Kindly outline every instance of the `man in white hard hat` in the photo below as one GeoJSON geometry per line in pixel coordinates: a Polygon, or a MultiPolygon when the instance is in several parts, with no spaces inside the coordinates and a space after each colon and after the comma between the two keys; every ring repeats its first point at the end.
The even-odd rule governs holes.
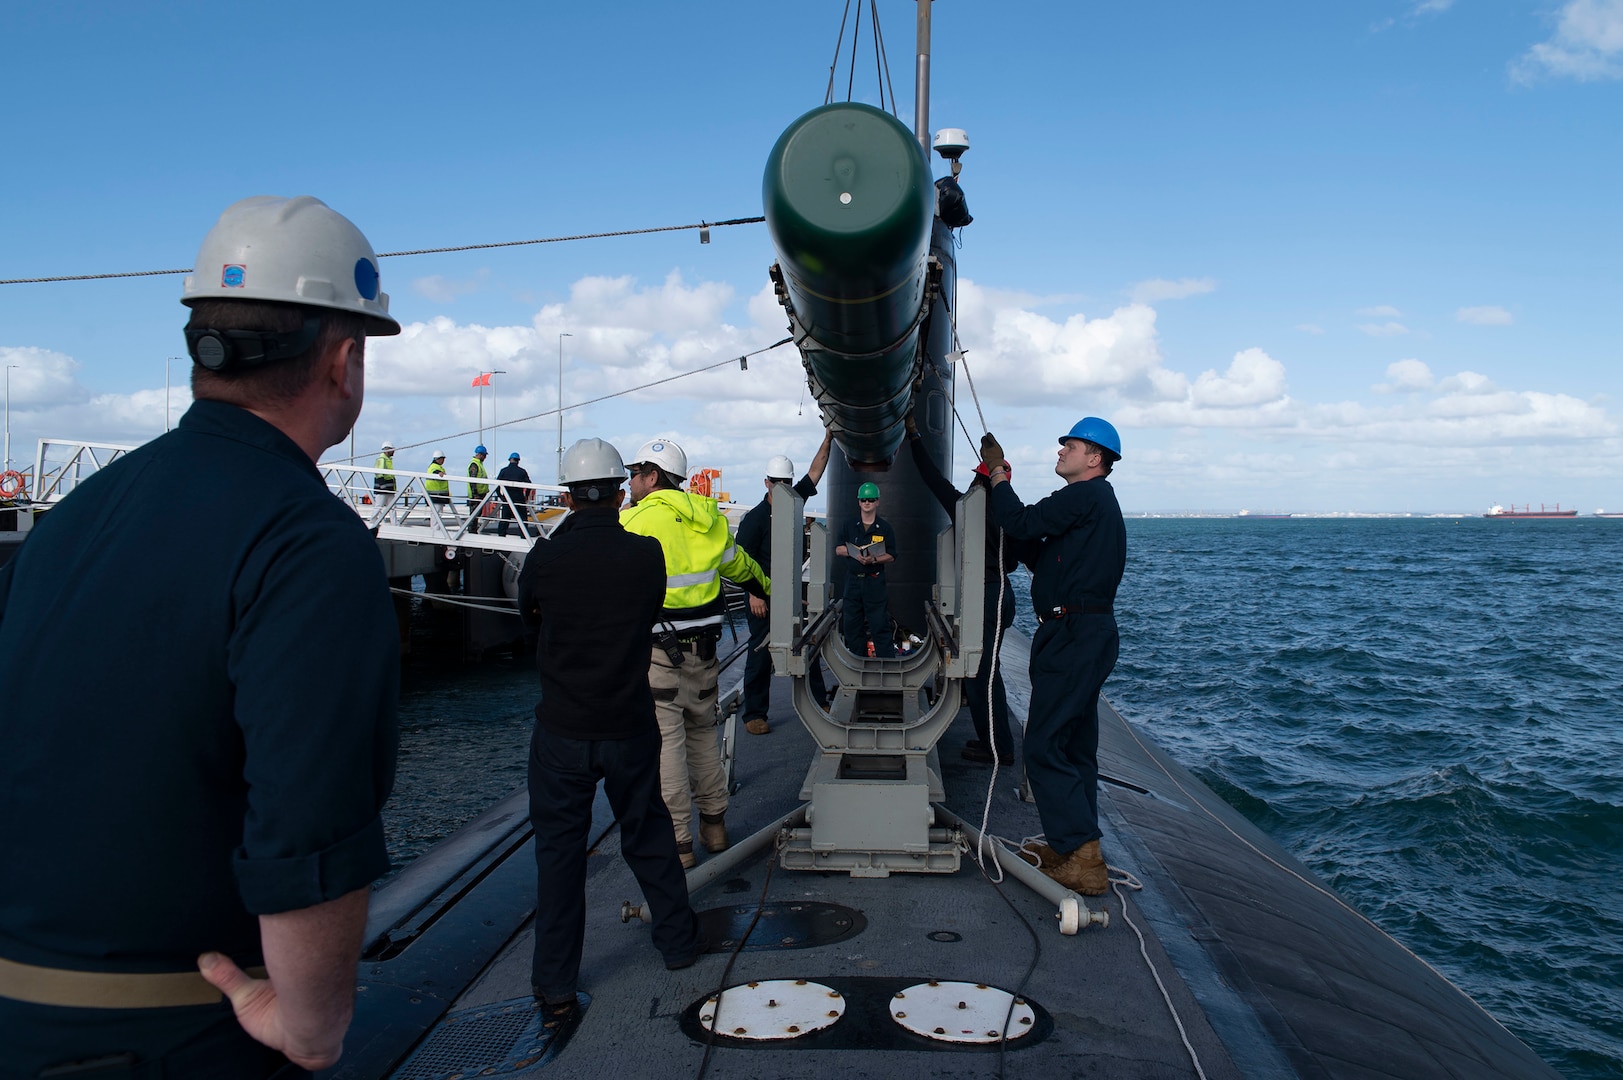
{"type": "Polygon", "coordinates": [[[395,622],[381,556],[361,520],[329,492],[314,462],[353,428],[362,407],[367,336],[397,334],[371,245],[353,224],[315,199],[257,197],[230,206],[207,235],[184,287],[194,403],[173,429],[98,472],[42,519],[0,578],[0,675],[8,695],[0,714],[0,859],[7,868],[0,935],[0,1074],[265,1078],[289,1065],[322,1070],[338,1061],[351,1015],[370,884],[389,868],[379,813],[394,783],[399,657],[395,622]],[[119,642],[65,681],[37,677],[90,640],[119,642]],[[206,506],[175,503],[171,483],[181,473],[212,494],[206,506]]]}
{"type": "Polygon", "coordinates": [[[394,467],[393,457],[395,448],[392,442],[386,440],[382,445],[375,467],[380,471],[374,474],[374,492],[381,504],[394,496],[397,489],[396,478],[391,471],[394,467]]]}
{"type": "MultiPolygon", "coordinates": [[[[793,480],[794,465],[786,455],[778,455],[768,462],[765,480],[766,496],[744,516],[736,532],[736,543],[757,562],[767,574],[771,574],[771,498],[776,484],[793,484],[793,489],[803,500],[815,496],[829,459],[833,440],[832,432],[825,432],[824,438],[805,475],[797,482],[793,480]]],[[[763,647],[769,630],[768,607],[764,599],[750,596],[748,613],[749,641],[743,688],[742,712],[746,731],[752,734],[767,734],[770,730],[768,716],[772,670],[771,659],[763,647]]],[[[819,703],[826,702],[827,694],[820,664],[813,659],[808,676],[810,692],[819,703]]]]}
{"type": "Polygon", "coordinates": [[[659,539],[666,562],[666,592],[662,612],[650,628],[653,636],[649,674],[662,734],[661,781],[684,868],[696,865],[691,816],[696,805],[700,816],[699,840],[708,851],[720,852],[729,845],[724,819],[728,797],[718,741],[716,708],[719,671],[716,652],[726,608],[720,581],[725,576],[754,595],[766,597],[771,583],[756,561],[736,546],[716,500],[681,490],[687,471],[686,454],[672,439],[656,439],[643,444],[629,468],[632,505],[620,514],[626,531],[659,539]]]}
{"type": "Polygon", "coordinates": [[[445,463],[447,454],[442,450],[435,450],[426,471],[429,475],[424,482],[424,489],[430,503],[447,506],[451,503],[450,488],[445,463]]]}
{"type": "Polygon", "coordinates": [[[638,882],[653,918],[652,939],[670,970],[691,966],[702,949],[674,839],[671,816],[660,793],[661,734],[648,677],[648,630],[665,604],[666,570],[659,543],[625,531],[615,514],[624,499],[625,472],[620,454],[607,441],[591,438],[578,441],[563,454],[560,480],[567,488],[562,500],[571,511],[546,542],[535,545],[526,557],[518,582],[519,610],[538,630],[537,661],[542,690],[531,741],[528,778],[538,884],[531,982],[547,1027],[564,1030],[578,1015],[577,997],[586,915],[587,850],[595,790],[600,779],[620,829],[620,851],[638,882]]]}

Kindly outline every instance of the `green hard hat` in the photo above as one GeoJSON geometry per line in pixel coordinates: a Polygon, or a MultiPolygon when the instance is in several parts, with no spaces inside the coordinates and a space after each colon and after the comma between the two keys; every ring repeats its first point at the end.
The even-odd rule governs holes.
{"type": "Polygon", "coordinates": [[[878,486],[871,482],[865,482],[859,488],[857,494],[857,499],[877,499],[881,496],[878,486]]]}

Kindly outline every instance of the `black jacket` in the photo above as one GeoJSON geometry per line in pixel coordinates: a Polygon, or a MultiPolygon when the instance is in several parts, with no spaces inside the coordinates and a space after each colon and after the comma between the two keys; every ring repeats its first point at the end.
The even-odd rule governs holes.
{"type": "Polygon", "coordinates": [[[543,697],[534,710],[537,722],[556,735],[577,739],[622,739],[658,729],[648,677],[652,643],[649,630],[659,617],[665,596],[665,561],[659,541],[626,532],[614,511],[590,509],[571,513],[549,538],[535,545],[526,558],[518,583],[519,608],[526,621],[539,627],[537,658],[543,697]]]}
{"type": "MultiPolygon", "coordinates": [[[[1035,557],[1038,549],[1034,544],[1007,535],[1003,537],[1001,567],[999,563],[999,530],[989,497],[986,510],[985,564],[988,576],[988,585],[994,585],[996,575],[1010,572],[1020,563],[1035,557]]],[[[922,439],[915,435],[909,435],[907,442],[920,477],[951,519],[955,520],[957,502],[965,494],[953,487],[941,473],[924,447],[922,439]]]]}

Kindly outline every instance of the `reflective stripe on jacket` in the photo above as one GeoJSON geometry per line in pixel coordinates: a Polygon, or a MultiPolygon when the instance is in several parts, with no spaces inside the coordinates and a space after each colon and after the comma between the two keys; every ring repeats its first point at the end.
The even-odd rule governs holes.
{"type": "Polygon", "coordinates": [[[443,465],[436,462],[430,464],[426,471],[431,476],[439,479],[424,479],[424,492],[435,494],[448,494],[450,489],[449,481],[445,479],[446,471],[443,465]]]}
{"type": "MultiPolygon", "coordinates": [[[[489,475],[485,470],[482,462],[476,457],[471,459],[468,469],[468,476],[474,478],[483,478],[488,479],[489,475]]],[[[489,490],[489,485],[475,483],[470,480],[468,487],[469,499],[479,499],[486,495],[489,490]]]]}
{"type": "Polygon", "coordinates": [[[721,596],[722,577],[764,594],[770,592],[770,580],[758,563],[735,544],[715,499],[675,490],[658,488],[621,513],[621,524],[630,532],[658,539],[664,552],[666,568],[666,593],[662,621],[679,631],[696,626],[719,623],[725,611],[721,596]]]}

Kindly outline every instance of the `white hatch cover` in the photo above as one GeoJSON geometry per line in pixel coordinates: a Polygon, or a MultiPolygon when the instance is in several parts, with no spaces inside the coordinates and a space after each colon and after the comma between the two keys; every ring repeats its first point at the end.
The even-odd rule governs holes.
{"type": "Polygon", "coordinates": [[[703,1029],[736,1039],[765,1041],[788,1040],[831,1026],[842,1017],[846,1002],[839,992],[825,985],[805,980],[769,980],[749,983],[727,989],[720,998],[708,997],[700,1009],[699,1018],[703,1029]]]}
{"type": "Polygon", "coordinates": [[[1009,1019],[1008,1041],[1013,1041],[1029,1034],[1035,1026],[1035,1012],[1023,999],[1017,999],[1011,1016],[1009,1012],[1011,994],[986,984],[931,981],[906,988],[893,996],[889,1006],[893,1020],[908,1030],[930,1039],[963,1044],[990,1044],[1002,1040],[1004,1019],[1009,1019]]]}

